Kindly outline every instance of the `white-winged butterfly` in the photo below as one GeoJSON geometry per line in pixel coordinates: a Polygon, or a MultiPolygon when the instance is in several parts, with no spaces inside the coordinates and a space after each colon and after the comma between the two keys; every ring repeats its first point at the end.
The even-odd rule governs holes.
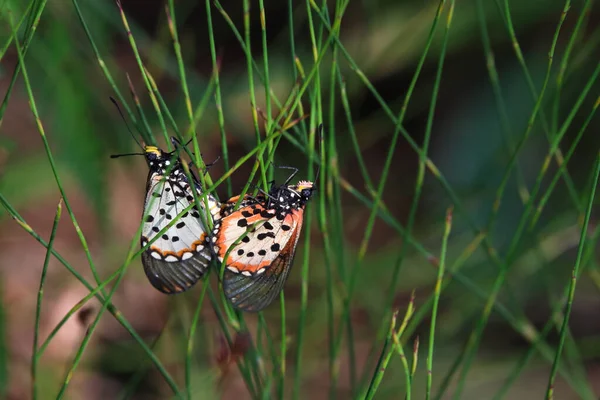
{"type": "Polygon", "coordinates": [[[155,288],[167,294],[183,292],[195,284],[205,273],[210,263],[212,256],[207,240],[210,231],[205,224],[208,218],[213,218],[218,214],[220,205],[216,199],[208,193],[207,197],[209,212],[206,212],[206,205],[202,199],[201,185],[191,171],[193,182],[190,183],[178,158],[173,159],[173,153],[167,153],[153,146],[146,146],[144,151],[150,170],[148,175],[143,215],[144,223],[141,239],[142,248],[150,241],[170,222],[185,210],[180,219],[169,227],[142,255],[142,261],[146,275],[155,288]],[[200,199],[200,208],[196,206],[192,190],[196,190],[197,194],[200,199]],[[171,162],[174,164],[168,173],[171,162]]]}
{"type": "MultiPolygon", "coordinates": [[[[212,257],[211,250],[207,244],[210,232],[206,224],[208,219],[219,215],[220,203],[211,195],[207,193],[208,209],[207,213],[200,183],[190,170],[193,181],[191,185],[176,152],[166,152],[154,146],[144,146],[144,155],[149,166],[144,207],[142,218],[144,223],[141,236],[141,247],[154,240],[141,256],[144,270],[151,284],[163,293],[172,294],[183,292],[193,286],[204,274],[208,268],[212,257]],[[195,190],[200,200],[201,208],[197,207],[192,191],[195,190]],[[177,219],[164,233],[159,232],[175,219],[177,219]],[[160,233],[160,237],[154,238],[160,233]]],[[[173,144],[177,147],[180,143],[172,137],[173,144]]]]}
{"type": "Polygon", "coordinates": [[[142,217],[143,223],[141,238],[141,247],[151,244],[141,255],[144,270],[151,284],[160,291],[167,294],[181,293],[194,285],[206,273],[212,258],[212,253],[209,245],[211,233],[207,225],[209,219],[213,220],[220,210],[220,203],[211,194],[206,194],[206,203],[200,182],[190,169],[193,182],[189,182],[178,154],[181,146],[177,138],[171,138],[175,150],[167,153],[155,146],[143,145],[143,153],[136,153],[110,156],[113,158],[126,155],[144,155],[149,167],[146,188],[146,193],[142,217]],[[195,204],[194,189],[199,199],[200,208],[195,204]],[[165,232],[160,232],[172,222],[165,232]]]}

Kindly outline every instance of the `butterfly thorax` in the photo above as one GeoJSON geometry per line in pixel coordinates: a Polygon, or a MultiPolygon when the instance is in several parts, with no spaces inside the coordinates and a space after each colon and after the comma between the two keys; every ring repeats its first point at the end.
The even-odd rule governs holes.
{"type": "Polygon", "coordinates": [[[277,214],[287,215],[294,210],[298,210],[304,208],[307,202],[315,189],[313,183],[308,181],[301,181],[294,185],[279,185],[273,186],[269,192],[269,196],[267,208],[275,210],[277,214]]]}

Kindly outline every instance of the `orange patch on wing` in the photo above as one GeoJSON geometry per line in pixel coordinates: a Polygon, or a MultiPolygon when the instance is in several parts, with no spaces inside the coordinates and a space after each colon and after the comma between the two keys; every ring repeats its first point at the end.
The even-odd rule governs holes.
{"type": "Polygon", "coordinates": [[[266,273],[278,275],[282,273],[286,270],[290,268],[294,260],[294,255],[296,246],[298,241],[302,226],[302,218],[298,222],[298,223],[285,246],[280,252],[278,256],[274,259],[266,273]]]}
{"type": "MultiPolygon", "coordinates": [[[[296,224],[292,233],[277,257],[272,260],[262,261],[258,264],[252,264],[235,261],[231,261],[231,257],[233,250],[229,255],[226,265],[226,267],[235,267],[239,272],[246,271],[254,273],[263,268],[267,269],[279,260],[280,263],[282,257],[284,258],[291,255],[294,252],[303,223],[303,210],[294,210],[286,216],[283,222],[291,225],[296,224]]],[[[247,218],[248,222],[248,226],[250,226],[254,223],[262,221],[266,221],[273,218],[266,219],[258,214],[247,218]]],[[[223,246],[219,248],[219,257],[224,258],[228,249],[223,246]]],[[[221,241],[222,245],[225,242],[224,235],[222,235],[217,242],[221,241]]],[[[239,221],[239,217],[234,219],[239,221]]],[[[231,224],[230,220],[227,224],[231,224]]]]}
{"type": "Polygon", "coordinates": [[[187,290],[179,286],[176,285],[174,286],[175,290],[173,292],[169,291],[169,293],[179,293],[184,291],[187,290]]]}
{"type": "Polygon", "coordinates": [[[224,206],[227,205],[235,204],[239,199],[240,196],[238,195],[239,196],[235,196],[229,199],[224,203],[223,204],[224,206]]]}
{"type": "Polygon", "coordinates": [[[303,222],[303,217],[304,209],[301,209],[297,210],[292,210],[292,212],[286,216],[287,217],[283,220],[289,223],[293,223],[295,219],[296,220],[298,221],[296,229],[301,229],[303,222]]]}
{"type": "MultiPolygon", "coordinates": [[[[228,249],[226,245],[226,232],[233,226],[235,227],[240,219],[247,219],[247,225],[246,230],[250,227],[255,223],[261,221],[266,221],[271,218],[265,218],[258,214],[246,218],[242,214],[243,211],[247,211],[252,209],[249,207],[245,207],[229,215],[221,220],[221,225],[215,246],[219,247],[218,255],[222,258],[224,257],[228,249]]],[[[264,210],[262,206],[258,205],[257,207],[259,207],[264,210]]]]}
{"type": "Polygon", "coordinates": [[[293,217],[298,218],[297,223],[288,241],[285,246],[279,253],[282,254],[293,252],[296,246],[298,239],[299,234],[300,234],[303,223],[303,219],[302,217],[303,211],[298,211],[299,214],[293,217]]]}
{"type": "Polygon", "coordinates": [[[237,269],[241,272],[242,271],[248,271],[254,273],[258,271],[259,269],[263,268],[267,268],[271,265],[272,261],[263,261],[258,264],[249,264],[236,261],[232,261],[234,262],[229,262],[227,263],[227,267],[233,267],[237,269]]]}
{"type": "MultiPolygon", "coordinates": [[[[240,198],[240,196],[239,195],[231,198],[225,202],[221,204],[219,211],[223,217],[230,215],[240,198]]],[[[243,199],[241,203],[248,200],[251,200],[249,195],[247,194],[246,194],[243,199]]]]}
{"type": "Polygon", "coordinates": [[[196,252],[197,247],[204,244],[206,237],[206,233],[202,233],[199,240],[193,242],[190,248],[185,248],[177,252],[168,251],[162,250],[155,246],[151,246],[149,250],[154,251],[162,255],[163,258],[169,256],[167,255],[172,255],[176,257],[181,259],[184,253],[192,252],[196,252]]]}

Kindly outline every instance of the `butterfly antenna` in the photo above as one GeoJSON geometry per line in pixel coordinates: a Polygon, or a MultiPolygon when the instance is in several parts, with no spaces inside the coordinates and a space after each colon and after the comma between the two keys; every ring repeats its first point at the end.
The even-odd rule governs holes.
{"type": "MultiPolygon", "coordinates": [[[[110,99],[113,103],[117,109],[129,132],[133,138],[140,148],[144,149],[144,148],[137,139],[131,130],[123,113],[116,100],[111,96],[110,99]]],[[[129,154],[132,155],[136,155],[134,154],[129,154]]],[[[110,156],[113,158],[115,157],[110,156]]]]}
{"type": "Polygon", "coordinates": [[[110,158],[117,158],[125,156],[146,155],[143,153],[124,153],[126,154],[122,154],[110,155],[110,158]]]}

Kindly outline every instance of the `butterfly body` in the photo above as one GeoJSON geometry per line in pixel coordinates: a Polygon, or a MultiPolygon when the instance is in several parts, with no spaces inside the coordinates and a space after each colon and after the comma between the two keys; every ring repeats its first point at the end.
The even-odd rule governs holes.
{"type": "Polygon", "coordinates": [[[212,241],[219,264],[226,259],[223,277],[223,288],[226,296],[236,308],[246,311],[259,311],[269,305],[280,292],[288,276],[303,223],[304,212],[306,204],[315,189],[312,182],[302,181],[295,185],[273,185],[269,192],[256,197],[246,196],[240,203],[240,209],[234,210],[235,205],[239,200],[239,196],[229,200],[221,207],[220,220],[215,223],[215,236],[212,241]]]}
{"type": "Polygon", "coordinates": [[[208,195],[208,212],[207,212],[199,182],[192,174],[193,183],[189,182],[180,160],[154,146],[146,146],[143,151],[149,167],[143,216],[143,225],[140,245],[145,246],[157,236],[159,232],[180,215],[179,219],[157,238],[141,256],[145,272],[152,285],[163,293],[172,294],[185,291],[195,284],[205,273],[211,260],[212,254],[207,241],[210,232],[206,225],[208,218],[213,218],[219,213],[219,204],[215,198],[208,195]],[[193,189],[201,201],[200,210],[194,203],[193,189]]]}

